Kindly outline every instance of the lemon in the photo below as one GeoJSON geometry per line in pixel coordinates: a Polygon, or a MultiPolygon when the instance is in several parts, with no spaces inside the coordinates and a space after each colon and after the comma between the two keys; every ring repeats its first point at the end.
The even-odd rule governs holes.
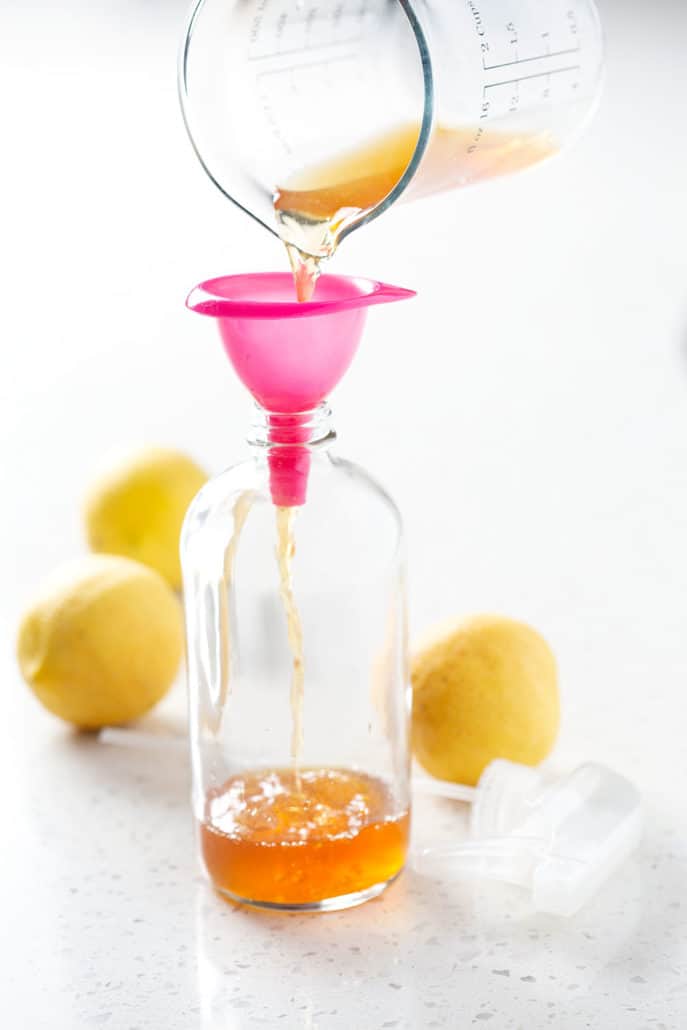
{"type": "Polygon", "coordinates": [[[91,555],[65,566],[46,582],[21,620],[17,642],[17,656],[23,677],[46,708],[66,721],[87,729],[128,722],[142,715],[164,696],[178,672],[183,646],[181,605],[175,593],[160,575],[136,562],[120,557],[91,555]]]}
{"type": "Polygon", "coordinates": [[[184,516],[193,498],[208,478],[193,460],[179,451],[157,448],[146,448],[126,458],[105,471],[88,492],[84,507],[84,518],[87,538],[91,551],[120,555],[139,561],[157,571],[177,590],[181,585],[181,571],[179,555],[179,538],[184,516]]]}
{"type": "Polygon", "coordinates": [[[413,747],[415,755],[426,770],[436,777],[470,785],[476,784],[485,766],[496,757],[531,765],[537,764],[549,754],[557,736],[560,714],[556,661],[546,641],[531,626],[503,617],[483,614],[455,624],[419,651],[414,658],[411,671],[413,690],[413,747]]]}

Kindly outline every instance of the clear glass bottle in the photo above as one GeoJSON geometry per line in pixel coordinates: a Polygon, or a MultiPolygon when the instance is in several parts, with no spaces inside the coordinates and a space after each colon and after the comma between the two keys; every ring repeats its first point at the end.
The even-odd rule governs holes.
{"type": "Polygon", "coordinates": [[[197,496],[186,517],[181,546],[186,614],[194,813],[205,871],[216,888],[235,900],[268,907],[318,909],[344,908],[377,895],[396,877],[404,865],[409,833],[409,686],[402,526],[398,510],[388,494],[361,468],[335,455],[329,408],[323,403],[311,411],[278,415],[258,407],[250,439],[251,457],[210,481],[197,496]]]}

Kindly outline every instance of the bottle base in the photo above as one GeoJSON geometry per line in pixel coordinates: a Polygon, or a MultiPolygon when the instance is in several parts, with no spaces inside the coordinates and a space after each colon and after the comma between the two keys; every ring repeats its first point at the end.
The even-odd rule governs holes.
{"type": "Polygon", "coordinates": [[[279,902],[265,901],[243,897],[217,885],[212,884],[217,893],[224,899],[234,903],[262,910],[288,912],[329,912],[338,911],[358,906],[379,896],[401,875],[404,869],[400,870],[387,880],[376,884],[359,891],[320,900],[300,903],[292,902],[279,902]]]}

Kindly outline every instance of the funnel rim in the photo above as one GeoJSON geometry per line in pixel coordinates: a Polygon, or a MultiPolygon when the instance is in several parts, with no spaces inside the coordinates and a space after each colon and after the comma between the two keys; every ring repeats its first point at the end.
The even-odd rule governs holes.
{"type": "Polygon", "coordinates": [[[221,276],[206,280],[192,289],[186,299],[186,307],[197,313],[217,318],[277,319],[323,315],[383,303],[412,298],[417,295],[415,291],[363,277],[325,274],[320,277],[320,282],[344,285],[350,289],[350,294],[337,299],[315,300],[304,302],[278,300],[251,300],[244,297],[234,298],[226,295],[226,284],[249,280],[283,284],[288,289],[293,290],[293,278],[290,272],[243,273],[221,276]]]}

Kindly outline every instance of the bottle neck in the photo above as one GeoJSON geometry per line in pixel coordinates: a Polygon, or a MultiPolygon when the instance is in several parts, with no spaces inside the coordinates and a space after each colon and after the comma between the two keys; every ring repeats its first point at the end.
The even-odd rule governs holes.
{"type": "Polygon", "coordinates": [[[323,402],[312,410],[294,413],[282,413],[270,412],[257,405],[252,419],[248,441],[252,446],[267,448],[294,447],[326,447],[336,438],[331,419],[331,411],[327,403],[323,402]]]}

